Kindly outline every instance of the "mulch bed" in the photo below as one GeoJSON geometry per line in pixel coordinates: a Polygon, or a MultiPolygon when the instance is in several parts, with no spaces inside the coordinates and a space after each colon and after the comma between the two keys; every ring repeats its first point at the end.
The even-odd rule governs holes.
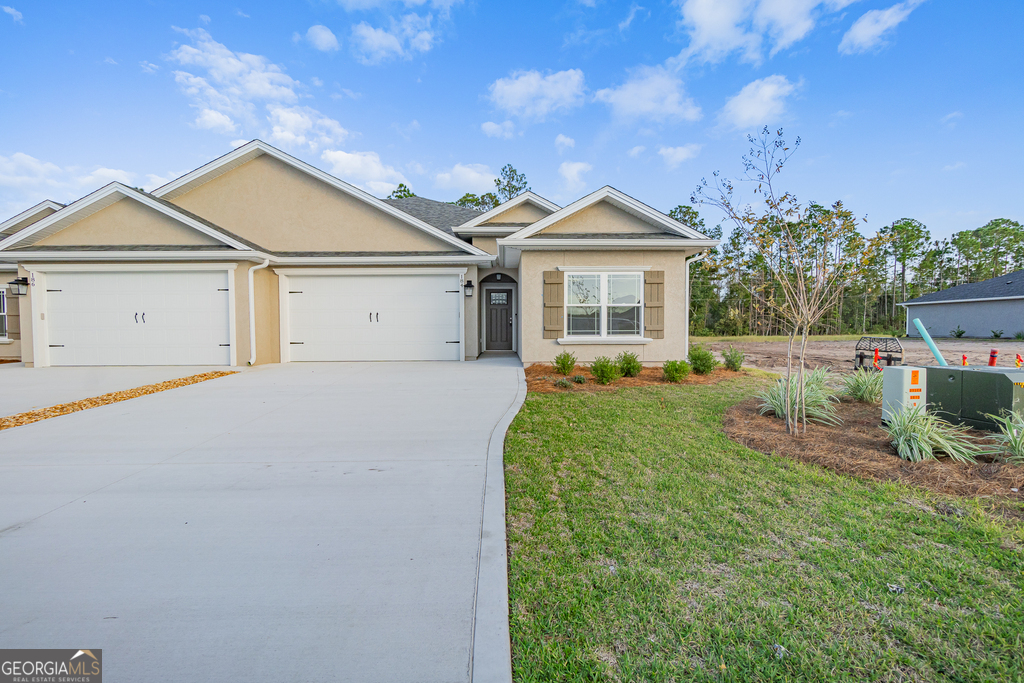
{"type": "MultiPolygon", "coordinates": [[[[899,458],[891,447],[885,431],[880,427],[881,408],[845,399],[837,407],[842,423],[836,427],[809,423],[807,433],[796,436],[786,434],[784,421],[771,415],[759,415],[757,399],[749,399],[729,408],[724,417],[725,434],[732,440],[763,453],[786,457],[823,466],[838,472],[880,481],[895,481],[940,493],[964,496],[996,496],[1024,500],[1024,466],[995,462],[979,462],[975,464],[959,464],[947,458],[917,463],[912,463],[899,458]]],[[[974,436],[985,436],[985,432],[975,432],[974,436]]]]}
{"type": "Polygon", "coordinates": [[[26,425],[46,419],[122,401],[179,387],[186,386],[237,373],[233,371],[213,371],[135,388],[106,394],[100,396],[40,409],[0,418],[0,430],[26,425]]]}
{"type": "Polygon", "coordinates": [[[720,368],[707,375],[698,375],[692,372],[681,382],[675,383],[665,380],[661,367],[644,367],[640,375],[636,377],[623,377],[607,385],[597,384],[587,366],[577,365],[568,376],[564,376],[550,364],[535,364],[525,368],[528,391],[538,393],[598,392],[615,390],[625,387],[636,387],[660,385],[715,384],[725,380],[745,376],[744,371],[736,372],[720,368]],[[571,388],[561,388],[554,385],[556,381],[564,377],[570,380],[576,375],[581,375],[587,379],[586,383],[580,384],[572,383],[571,388]]]}
{"type": "Polygon", "coordinates": [[[19,363],[22,362],[18,359],[0,359],[0,364],[11,363],[19,363]]]}

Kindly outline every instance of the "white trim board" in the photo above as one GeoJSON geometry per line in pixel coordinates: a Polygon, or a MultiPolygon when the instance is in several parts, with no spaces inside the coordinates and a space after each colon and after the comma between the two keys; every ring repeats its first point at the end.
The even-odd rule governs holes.
{"type": "Polygon", "coordinates": [[[195,263],[135,264],[112,263],[102,264],[83,264],[50,263],[46,264],[22,264],[29,273],[54,272],[144,272],[204,270],[215,271],[219,270],[232,271],[236,270],[238,263],[195,263]]]}
{"type": "Polygon", "coordinates": [[[605,338],[593,337],[595,338],[579,338],[563,337],[556,340],[559,345],[640,345],[649,343],[655,341],[651,338],[641,337],[605,338]]]}
{"type": "Polygon", "coordinates": [[[45,200],[1,223],[0,224],[0,233],[19,223],[28,219],[48,208],[52,209],[56,212],[64,208],[64,205],[51,200],[45,200]]]}
{"type": "Polygon", "coordinates": [[[943,300],[924,302],[910,302],[898,303],[897,305],[903,307],[934,305],[980,302],[1013,300],[1024,299],[1024,295],[1019,296],[994,297],[984,298],[960,299],[943,300]]]}
{"type": "Polygon", "coordinates": [[[103,262],[132,260],[137,261],[221,261],[232,256],[242,262],[249,261],[261,262],[268,257],[260,252],[249,251],[243,252],[226,252],[222,251],[208,252],[137,251],[91,251],[43,251],[22,253],[14,252],[6,252],[12,255],[17,254],[19,263],[25,264],[29,262],[86,261],[99,261],[103,262]]]}
{"type": "Polygon", "coordinates": [[[339,276],[350,275],[354,276],[369,275],[428,275],[441,274],[464,275],[468,272],[468,268],[360,268],[356,269],[296,268],[271,268],[277,274],[287,276],[298,276],[302,275],[317,276],[339,276]]]}
{"type": "Polygon", "coordinates": [[[627,272],[648,271],[652,269],[652,266],[557,266],[556,270],[561,271],[587,273],[590,272],[627,272]]]}
{"type": "Polygon", "coordinates": [[[429,234],[470,254],[488,256],[485,252],[403,211],[392,206],[368,193],[282,151],[256,138],[228,153],[153,191],[154,196],[171,200],[261,155],[268,155],[326,184],[368,204],[381,211],[429,234]]]}

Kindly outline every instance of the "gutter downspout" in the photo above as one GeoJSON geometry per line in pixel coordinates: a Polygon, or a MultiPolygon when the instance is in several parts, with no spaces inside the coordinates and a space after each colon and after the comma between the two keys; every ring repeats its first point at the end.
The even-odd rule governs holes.
{"type": "Polygon", "coordinates": [[[256,359],[256,334],[255,311],[254,284],[254,271],[267,268],[271,260],[267,258],[259,265],[251,267],[248,271],[248,293],[249,315],[250,353],[249,366],[254,366],[256,359]]]}
{"type": "Polygon", "coordinates": [[[684,261],[684,279],[686,287],[686,291],[684,317],[684,353],[688,359],[690,347],[689,337],[690,317],[691,288],[690,283],[690,264],[704,260],[708,256],[708,252],[705,251],[684,261]]]}

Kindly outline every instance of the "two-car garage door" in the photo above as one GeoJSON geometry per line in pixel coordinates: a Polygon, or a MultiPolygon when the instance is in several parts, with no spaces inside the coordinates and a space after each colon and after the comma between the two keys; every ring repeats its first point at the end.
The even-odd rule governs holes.
{"type": "Polygon", "coordinates": [[[230,270],[200,270],[196,271],[48,272],[40,283],[45,291],[44,319],[40,321],[45,327],[45,349],[51,365],[225,365],[231,364],[230,270]]]}
{"type": "Polygon", "coordinates": [[[281,321],[287,331],[282,342],[287,345],[285,360],[297,361],[434,360],[461,360],[462,301],[463,295],[459,275],[450,273],[427,274],[345,275],[325,274],[307,275],[295,273],[284,276],[286,319],[281,321]]]}

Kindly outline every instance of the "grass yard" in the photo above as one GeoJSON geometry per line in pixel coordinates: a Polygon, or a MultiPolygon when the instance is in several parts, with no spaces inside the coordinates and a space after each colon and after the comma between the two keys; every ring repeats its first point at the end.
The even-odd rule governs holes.
{"type": "MultiPolygon", "coordinates": [[[[789,342],[789,336],[781,336],[741,335],[739,336],[691,336],[691,341],[695,343],[708,344],[715,342],[789,342]]],[[[812,335],[808,336],[808,342],[825,341],[857,341],[864,335],[858,334],[850,334],[846,335],[812,335]]],[[[878,332],[875,336],[889,336],[878,332]]],[[[872,336],[869,332],[867,336],[872,336]]]]}
{"type": "Polygon", "coordinates": [[[851,680],[914,681],[1024,681],[1024,512],[1019,505],[997,514],[980,500],[944,498],[898,485],[860,481],[809,465],[757,453],[729,441],[722,433],[721,413],[756,390],[762,380],[751,377],[710,385],[633,388],[614,393],[530,394],[508,433],[505,454],[510,565],[510,616],[515,681],[851,680]]]}

